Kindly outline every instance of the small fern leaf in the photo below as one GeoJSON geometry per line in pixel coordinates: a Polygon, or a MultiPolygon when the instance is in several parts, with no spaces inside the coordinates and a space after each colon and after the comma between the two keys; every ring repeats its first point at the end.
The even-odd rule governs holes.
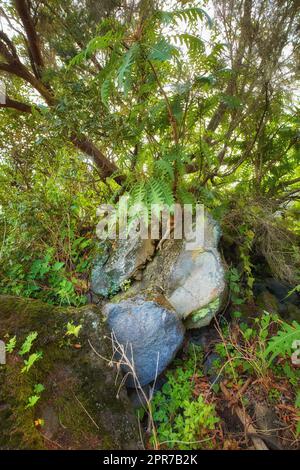
{"type": "Polygon", "coordinates": [[[170,60],[174,55],[178,54],[178,49],[174,46],[168,43],[165,38],[161,38],[154,46],[152,46],[151,50],[148,56],[149,60],[154,60],[162,62],[170,60]]]}
{"type": "Polygon", "coordinates": [[[174,179],[174,169],[171,163],[168,161],[164,159],[160,159],[155,162],[155,171],[161,175],[165,177],[168,177],[172,182],[174,179]]]}
{"type": "Polygon", "coordinates": [[[157,11],[155,16],[164,24],[169,24],[173,22],[177,23],[177,20],[193,22],[198,21],[196,20],[205,18],[207,22],[209,27],[211,28],[213,24],[212,20],[205,10],[201,9],[203,8],[196,7],[186,9],[176,10],[172,12],[162,11],[157,11]]]}
{"type": "Polygon", "coordinates": [[[107,77],[102,84],[100,92],[101,94],[101,99],[104,105],[108,108],[109,99],[111,94],[112,88],[112,82],[110,77],[107,77]]]}
{"type": "Polygon", "coordinates": [[[147,199],[149,206],[155,204],[159,205],[163,205],[165,201],[164,194],[164,190],[163,186],[160,181],[153,178],[152,178],[147,182],[146,189],[147,199]]]}
{"type": "Polygon", "coordinates": [[[135,43],[131,47],[126,53],[123,57],[123,59],[121,64],[118,70],[117,76],[119,87],[124,90],[124,93],[127,94],[130,84],[130,78],[133,65],[135,60],[138,55],[139,51],[139,44],[135,43]]]}
{"type": "Polygon", "coordinates": [[[146,201],[146,192],[145,183],[143,182],[139,182],[134,185],[130,192],[130,205],[133,206],[137,204],[139,204],[146,201]]]}
{"type": "Polygon", "coordinates": [[[172,207],[175,203],[175,199],[174,197],[172,185],[165,181],[166,180],[161,180],[160,183],[161,187],[163,191],[164,200],[164,204],[168,206],[169,208],[172,207]]]}
{"type": "Polygon", "coordinates": [[[204,42],[198,37],[187,33],[183,33],[175,36],[175,40],[179,42],[182,46],[184,44],[190,51],[190,52],[194,54],[199,53],[203,53],[205,49],[204,44],[204,42]]]}
{"type": "Polygon", "coordinates": [[[81,51],[81,52],[75,55],[70,61],[68,65],[68,69],[72,68],[72,67],[80,65],[84,62],[85,58],[85,51],[81,51]]]}
{"type": "Polygon", "coordinates": [[[286,323],[282,324],[282,329],[278,331],[277,335],[273,336],[269,341],[264,353],[264,357],[268,360],[268,364],[271,364],[273,360],[279,356],[285,357],[287,355],[291,356],[292,352],[292,345],[295,340],[300,340],[300,325],[295,321],[290,325],[286,323]]]}

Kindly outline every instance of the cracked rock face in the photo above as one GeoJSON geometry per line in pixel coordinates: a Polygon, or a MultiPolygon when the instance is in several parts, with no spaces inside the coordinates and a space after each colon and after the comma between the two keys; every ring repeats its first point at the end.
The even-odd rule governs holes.
{"type": "Polygon", "coordinates": [[[122,284],[137,275],[139,269],[144,266],[151,257],[154,251],[154,246],[151,240],[142,240],[137,236],[124,240],[120,240],[115,250],[105,245],[103,254],[99,256],[95,263],[92,271],[91,284],[92,291],[97,295],[104,297],[108,297],[118,292],[122,286],[122,284]]]}

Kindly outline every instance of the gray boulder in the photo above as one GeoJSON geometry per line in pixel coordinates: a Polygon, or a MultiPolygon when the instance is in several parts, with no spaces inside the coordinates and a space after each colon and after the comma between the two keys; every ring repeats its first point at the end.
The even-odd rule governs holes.
{"type": "MultiPolygon", "coordinates": [[[[126,351],[126,356],[134,366],[134,369],[141,386],[148,384],[155,379],[156,375],[160,374],[174,358],[184,339],[184,328],[181,322],[175,313],[154,301],[148,301],[140,297],[137,297],[114,304],[110,303],[105,306],[104,312],[107,316],[108,325],[113,332],[119,343],[123,345],[126,351]]],[[[129,374],[127,380],[127,386],[134,387],[135,383],[133,376],[129,374]]],[[[128,368],[123,366],[124,373],[128,372],[128,368]]]]}
{"type": "Polygon", "coordinates": [[[91,278],[91,288],[94,294],[104,297],[108,297],[118,292],[124,282],[134,277],[138,277],[139,271],[151,257],[154,251],[154,246],[152,240],[141,240],[136,233],[136,236],[123,240],[119,240],[115,248],[111,242],[110,247],[107,243],[102,245],[103,252],[96,261],[93,268],[91,278]]]}
{"type": "Polygon", "coordinates": [[[141,293],[152,296],[155,291],[159,290],[164,296],[166,301],[184,322],[187,328],[198,328],[208,325],[222,307],[226,292],[225,271],[218,249],[218,244],[220,236],[220,226],[207,214],[204,220],[204,237],[199,244],[191,250],[187,240],[166,240],[162,248],[147,265],[143,272],[142,280],[133,284],[132,288],[126,292],[126,297],[132,297],[141,293]]]}
{"type": "Polygon", "coordinates": [[[210,216],[206,216],[204,222],[204,240],[199,246],[192,250],[188,250],[188,245],[186,241],[183,242],[182,248],[170,271],[166,286],[166,298],[183,320],[186,320],[186,326],[189,328],[199,328],[208,325],[212,319],[221,307],[226,287],[224,267],[218,249],[218,244],[220,236],[220,230],[218,225],[210,216]]]}

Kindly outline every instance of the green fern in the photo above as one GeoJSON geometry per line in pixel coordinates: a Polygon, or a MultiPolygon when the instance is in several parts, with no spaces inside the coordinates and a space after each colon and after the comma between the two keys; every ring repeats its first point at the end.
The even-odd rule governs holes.
{"type": "Polygon", "coordinates": [[[162,205],[165,203],[164,191],[164,187],[161,181],[152,178],[147,182],[146,187],[147,200],[149,207],[153,204],[162,205]]]}
{"type": "Polygon", "coordinates": [[[119,86],[123,90],[126,95],[130,87],[131,75],[133,65],[139,53],[140,47],[138,43],[134,43],[131,47],[126,53],[123,57],[122,61],[117,73],[117,78],[119,86]]]}
{"type": "Polygon", "coordinates": [[[291,325],[287,323],[282,323],[281,330],[278,331],[277,335],[272,337],[268,342],[267,347],[265,350],[264,355],[265,359],[268,359],[268,364],[271,364],[273,360],[279,356],[279,355],[283,357],[287,356],[291,356],[293,351],[292,346],[294,340],[300,340],[300,324],[295,321],[291,325]]]}
{"type": "Polygon", "coordinates": [[[149,60],[154,60],[162,62],[165,61],[170,60],[174,55],[178,54],[178,49],[174,46],[167,42],[165,38],[162,37],[155,45],[151,47],[151,50],[148,56],[149,60]]]}
{"type": "Polygon", "coordinates": [[[173,189],[171,185],[165,180],[161,180],[160,183],[161,187],[163,191],[164,197],[164,205],[165,203],[170,209],[175,202],[174,194],[173,193],[173,189]]]}
{"type": "Polygon", "coordinates": [[[162,11],[157,11],[155,16],[164,24],[169,24],[173,22],[177,23],[177,20],[184,21],[195,22],[199,19],[205,18],[207,22],[209,27],[212,27],[213,22],[209,15],[201,8],[195,7],[185,9],[177,10],[172,12],[162,11]]]}
{"type": "Polygon", "coordinates": [[[107,108],[112,89],[112,81],[110,77],[107,77],[102,84],[100,92],[101,94],[101,99],[103,103],[107,108]]]}
{"type": "Polygon", "coordinates": [[[108,48],[115,41],[118,36],[118,40],[120,35],[116,36],[112,31],[108,31],[105,35],[101,36],[97,36],[90,40],[85,50],[85,57],[88,58],[92,56],[95,52],[108,48]]]}
{"type": "Polygon", "coordinates": [[[170,161],[167,160],[163,158],[158,160],[156,160],[154,165],[155,169],[155,173],[157,173],[161,175],[165,178],[170,179],[172,182],[174,179],[174,169],[170,161]]]}
{"type": "Polygon", "coordinates": [[[195,202],[195,198],[191,192],[181,184],[177,189],[177,196],[179,200],[182,204],[194,204],[195,202]]]}
{"type": "Polygon", "coordinates": [[[175,36],[175,40],[178,41],[181,45],[185,45],[189,50],[191,54],[203,53],[205,49],[205,48],[204,44],[202,40],[196,36],[187,33],[183,33],[175,36]]]}
{"type": "Polygon", "coordinates": [[[108,31],[105,35],[101,36],[97,36],[90,40],[86,48],[73,57],[69,63],[68,68],[70,68],[77,65],[81,65],[84,61],[91,58],[97,51],[107,49],[111,46],[120,41],[123,35],[119,32],[108,31]]]}
{"type": "Polygon", "coordinates": [[[146,190],[144,181],[141,182],[137,183],[133,186],[133,187],[130,193],[130,205],[133,206],[138,204],[143,203],[146,201],[146,190]]]}

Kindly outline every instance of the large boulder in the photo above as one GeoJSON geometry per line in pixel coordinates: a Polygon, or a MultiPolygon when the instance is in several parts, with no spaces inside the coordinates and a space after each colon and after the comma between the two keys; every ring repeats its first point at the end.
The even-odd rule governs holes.
{"type": "Polygon", "coordinates": [[[111,303],[106,305],[104,311],[107,315],[108,324],[113,333],[116,340],[119,344],[123,346],[126,356],[130,363],[130,365],[123,364],[123,369],[125,373],[129,373],[127,380],[127,385],[133,387],[138,384],[142,386],[151,382],[161,373],[174,358],[184,339],[184,328],[182,323],[174,312],[154,301],[147,301],[139,297],[128,299],[115,304],[111,303]],[[135,373],[138,381],[135,380],[134,375],[135,373]]]}
{"type": "MultiPolygon", "coordinates": [[[[187,240],[166,240],[162,248],[146,266],[142,274],[142,280],[134,282],[131,288],[125,293],[125,297],[129,298],[142,293],[147,297],[153,298],[153,292],[159,290],[163,295],[168,303],[182,320],[187,328],[198,328],[208,325],[222,307],[226,292],[225,271],[221,257],[218,250],[218,244],[220,236],[220,229],[218,224],[207,214],[204,220],[204,240],[191,250],[187,240]]],[[[123,294],[117,298],[125,298],[123,294]]]]}
{"type": "Polygon", "coordinates": [[[152,240],[144,240],[140,239],[136,231],[136,234],[127,239],[119,240],[117,244],[110,242],[102,243],[102,252],[95,261],[91,277],[91,287],[93,292],[97,295],[104,297],[108,297],[117,293],[126,281],[134,277],[138,277],[139,271],[152,256],[155,248],[152,240]]]}
{"type": "Polygon", "coordinates": [[[6,341],[16,335],[17,344],[13,352],[7,353],[6,365],[0,365],[0,450],[7,449],[135,449],[139,448],[139,436],[137,423],[125,389],[118,390],[119,384],[116,380],[117,370],[109,365],[113,353],[109,330],[107,330],[103,316],[95,306],[89,306],[79,309],[64,309],[50,306],[34,300],[4,296],[0,296],[0,340],[6,341]],[[30,351],[23,356],[19,354],[21,346],[28,334],[35,331],[39,334],[33,343],[30,351]],[[32,365],[28,372],[22,372],[24,360],[28,360],[29,355],[42,350],[43,357],[32,365]],[[46,389],[40,395],[40,399],[34,407],[27,407],[29,397],[38,394],[34,389],[36,384],[42,384],[46,389]],[[70,331],[76,334],[66,335],[68,322],[70,331]]]}

